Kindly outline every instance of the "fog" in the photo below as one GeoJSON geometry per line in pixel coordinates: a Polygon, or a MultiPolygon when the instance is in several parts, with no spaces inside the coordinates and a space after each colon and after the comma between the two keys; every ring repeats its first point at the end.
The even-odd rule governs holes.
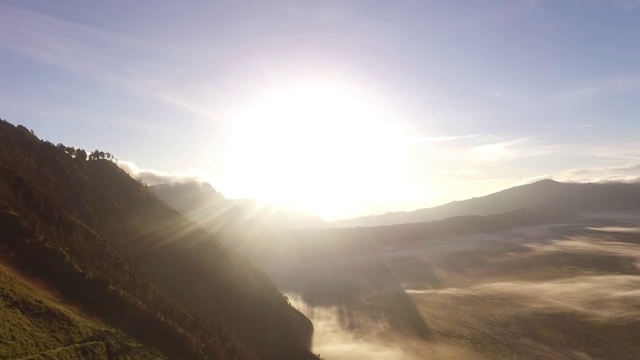
{"type": "Polygon", "coordinates": [[[413,294],[467,297],[472,301],[471,297],[487,296],[494,297],[512,297],[514,302],[511,306],[513,311],[520,312],[526,311],[533,312],[575,312],[589,318],[601,321],[632,321],[640,319],[640,276],[623,275],[611,276],[586,276],[543,282],[530,282],[520,281],[488,283],[468,288],[448,288],[437,290],[406,290],[413,294]]]}
{"type": "Polygon", "coordinates": [[[382,323],[370,322],[364,329],[354,330],[346,328],[340,318],[338,309],[334,307],[310,307],[302,301],[301,297],[295,294],[288,294],[289,299],[294,307],[300,310],[311,319],[314,325],[313,352],[320,354],[324,360],[419,360],[427,358],[450,360],[459,359],[464,360],[483,359],[476,354],[475,355],[459,346],[441,341],[427,342],[396,333],[382,323]]]}
{"type": "MultiPolygon", "coordinates": [[[[572,237],[561,240],[553,240],[549,243],[545,244],[531,244],[526,246],[539,253],[548,252],[578,254],[587,254],[603,256],[609,255],[635,261],[635,267],[640,270],[640,245],[632,243],[599,238],[594,238],[586,236],[581,236],[577,237],[572,237]]],[[[615,228],[616,232],[625,233],[632,233],[633,229],[625,228],[615,228]]]]}
{"type": "Polygon", "coordinates": [[[611,226],[613,227],[606,227],[596,228],[590,227],[587,229],[593,230],[606,232],[610,232],[631,233],[640,233],[640,227],[617,227],[611,226]]]}
{"type": "MultiPolygon", "coordinates": [[[[401,243],[386,242],[380,249],[385,262],[409,300],[432,334],[428,339],[416,337],[373,317],[357,319],[358,327],[354,328],[344,314],[355,313],[366,316],[367,312],[349,312],[354,307],[369,305],[382,299],[373,292],[362,292],[350,301],[337,306],[313,307],[303,302],[301,297],[293,293],[289,295],[291,302],[313,321],[315,329],[313,350],[327,360],[366,359],[490,359],[503,358],[578,359],[583,360],[604,358],[637,359],[640,351],[640,240],[636,238],[638,228],[623,217],[601,218],[580,216],[568,222],[510,229],[503,232],[448,238],[444,241],[401,243]]],[[[360,271],[353,274],[331,273],[336,276],[325,278],[343,285],[345,289],[356,289],[370,272],[360,271]]],[[[379,303],[379,310],[399,303],[379,303]]],[[[392,291],[392,286],[383,291],[392,291]]]]}

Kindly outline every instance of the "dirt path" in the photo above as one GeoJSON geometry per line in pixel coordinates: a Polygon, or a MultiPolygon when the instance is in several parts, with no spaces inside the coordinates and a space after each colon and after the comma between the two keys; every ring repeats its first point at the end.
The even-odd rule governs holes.
{"type": "Polygon", "coordinates": [[[44,351],[36,354],[30,355],[26,357],[16,358],[12,360],[33,360],[42,359],[42,355],[54,355],[54,354],[67,351],[72,352],[80,359],[87,358],[82,355],[92,355],[92,359],[96,354],[96,352],[104,354],[104,359],[109,359],[110,357],[105,343],[100,341],[91,341],[83,343],[77,343],[57,348],[44,351]],[[90,346],[89,352],[79,352],[85,347],[89,348],[90,346]]]}

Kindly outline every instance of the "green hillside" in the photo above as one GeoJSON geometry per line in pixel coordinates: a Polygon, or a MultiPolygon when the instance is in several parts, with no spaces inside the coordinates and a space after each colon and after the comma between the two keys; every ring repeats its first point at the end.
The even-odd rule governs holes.
{"type": "Polygon", "coordinates": [[[0,344],[0,359],[70,359],[137,359],[166,358],[150,347],[142,345],[130,337],[114,329],[95,319],[90,318],[76,309],[62,303],[41,286],[37,287],[6,266],[0,265],[0,344]]]}
{"type": "MultiPolygon", "coordinates": [[[[157,348],[165,357],[184,359],[251,359],[315,359],[308,349],[313,329],[310,321],[291,306],[266,276],[246,261],[223,248],[211,234],[201,229],[161,201],[142,184],[134,180],[97,151],[87,157],[86,151],[40,140],[26,128],[1,121],[0,126],[0,246],[6,263],[33,281],[41,282],[56,292],[63,303],[126,334],[150,349],[157,348]]],[[[20,358],[21,354],[12,354],[8,358],[20,358]]]]}

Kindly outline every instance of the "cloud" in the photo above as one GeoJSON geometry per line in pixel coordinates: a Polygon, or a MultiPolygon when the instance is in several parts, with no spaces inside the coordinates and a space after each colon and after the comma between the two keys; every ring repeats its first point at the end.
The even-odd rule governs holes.
{"type": "Polygon", "coordinates": [[[312,351],[327,360],[415,360],[424,359],[425,354],[429,354],[429,358],[449,360],[465,360],[478,359],[477,355],[458,345],[441,341],[433,342],[426,342],[422,340],[409,338],[404,334],[395,334],[386,327],[372,321],[365,327],[366,331],[356,331],[347,329],[341,322],[338,309],[334,307],[312,307],[303,302],[300,296],[293,294],[287,294],[293,306],[300,309],[312,322],[314,326],[314,334],[312,351]]]}
{"type": "Polygon", "coordinates": [[[635,305],[640,292],[640,276],[624,275],[606,275],[601,276],[585,276],[540,283],[519,281],[515,282],[494,283],[480,286],[479,290],[485,292],[501,292],[531,299],[529,306],[534,310],[562,310],[580,313],[588,317],[603,321],[620,320],[633,320],[640,317],[640,309],[635,305]]]}
{"type": "Polygon", "coordinates": [[[624,166],[597,168],[573,169],[564,171],[553,177],[555,179],[559,181],[578,182],[595,182],[599,183],[614,182],[624,182],[631,183],[640,181],[640,164],[631,164],[624,166]]]}
{"type": "Polygon", "coordinates": [[[475,159],[481,162],[499,162],[517,158],[521,158],[542,155],[548,153],[549,151],[546,146],[534,144],[531,137],[520,138],[504,141],[481,145],[472,148],[472,153],[475,159]]]}
{"type": "Polygon", "coordinates": [[[180,183],[193,181],[204,182],[203,176],[199,175],[197,171],[191,172],[166,172],[157,170],[138,167],[134,162],[121,160],[117,160],[116,164],[127,173],[134,178],[139,179],[146,184],[151,185],[170,183],[180,183]]]}
{"type": "Polygon", "coordinates": [[[590,227],[587,229],[605,232],[624,233],[640,233],[640,227],[602,227],[596,228],[590,227]]]}
{"type": "Polygon", "coordinates": [[[553,177],[549,175],[545,174],[543,175],[542,175],[526,178],[521,180],[518,184],[519,185],[523,185],[530,184],[543,180],[552,179],[553,177]]]}
{"type": "Polygon", "coordinates": [[[174,54],[183,53],[189,50],[175,48],[178,44],[167,44],[152,40],[126,36],[112,32],[5,5],[0,5],[0,47],[38,62],[59,68],[78,76],[105,84],[112,87],[138,96],[149,97],[170,105],[184,109],[194,114],[210,118],[218,117],[220,103],[228,101],[227,92],[215,86],[213,81],[206,81],[200,73],[196,79],[190,71],[191,67],[185,59],[198,58],[195,56],[174,58],[174,54]],[[158,57],[166,60],[162,66],[158,61],[158,57]]]}
{"type": "MultiPolygon", "coordinates": [[[[538,252],[557,252],[578,254],[582,254],[586,253],[596,255],[610,255],[627,258],[633,258],[636,262],[636,266],[640,271],[640,245],[625,242],[605,241],[598,240],[585,237],[573,237],[566,240],[552,240],[549,244],[535,245],[529,245],[529,247],[538,252]]],[[[637,232],[639,228],[609,227],[602,228],[588,228],[594,230],[613,232],[625,232],[630,233],[637,232]]]]}
{"type": "MultiPolygon", "coordinates": [[[[575,313],[593,321],[616,323],[623,323],[640,318],[640,309],[637,305],[637,300],[640,295],[640,275],[601,274],[588,276],[579,276],[541,281],[507,281],[489,282],[465,288],[452,287],[441,289],[406,289],[407,293],[426,297],[427,303],[430,296],[451,296],[463,301],[467,298],[484,297],[501,299],[510,296],[509,302],[515,305],[515,312],[550,313],[558,312],[575,313]]],[[[548,243],[531,244],[525,245],[532,250],[531,255],[548,257],[557,254],[572,254],[591,255],[603,258],[611,256],[623,259],[630,259],[637,270],[640,270],[640,245],[632,243],[609,241],[582,236],[577,236],[561,240],[553,240],[548,243]]],[[[638,228],[602,228],[603,231],[638,231],[638,228]]],[[[597,264],[597,260],[592,260],[597,264]]]]}
{"type": "Polygon", "coordinates": [[[435,142],[452,141],[468,139],[477,138],[485,136],[492,136],[490,135],[470,134],[468,135],[456,135],[446,136],[424,137],[420,138],[415,142],[435,142]]]}
{"type": "Polygon", "coordinates": [[[130,59],[141,53],[135,49],[149,47],[136,42],[131,38],[101,30],[8,6],[0,6],[0,46],[38,61],[64,69],[73,73],[114,85],[124,86],[132,83],[132,78],[127,82],[125,77],[135,75],[142,64],[137,64],[131,60],[125,60],[124,54],[130,59]]]}
{"type": "Polygon", "coordinates": [[[583,276],[544,282],[514,281],[489,283],[467,288],[448,288],[436,290],[406,290],[410,293],[430,296],[453,296],[457,297],[484,296],[500,297],[509,296],[519,298],[514,300],[517,305],[518,311],[543,312],[553,313],[559,311],[573,313],[578,313],[586,317],[597,321],[614,322],[632,321],[640,317],[640,309],[637,305],[637,299],[640,294],[640,276],[628,275],[604,275],[600,276],[583,276]]]}
{"type": "Polygon", "coordinates": [[[324,358],[331,360],[345,360],[350,359],[393,360],[398,359],[416,360],[419,358],[404,351],[401,346],[392,342],[377,340],[377,335],[384,329],[379,325],[367,326],[368,334],[348,330],[341,323],[338,309],[331,307],[310,307],[303,302],[300,297],[294,294],[289,294],[288,297],[294,306],[301,309],[303,313],[311,319],[314,326],[313,351],[320,354],[324,358]]]}

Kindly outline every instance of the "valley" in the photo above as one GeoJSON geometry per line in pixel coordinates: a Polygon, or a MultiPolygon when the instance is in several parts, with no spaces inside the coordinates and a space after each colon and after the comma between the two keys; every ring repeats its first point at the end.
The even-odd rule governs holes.
{"type": "Polygon", "coordinates": [[[453,208],[463,214],[431,221],[363,227],[336,227],[308,213],[248,199],[227,199],[206,183],[186,183],[152,187],[131,178],[113,162],[98,157],[82,158],[83,150],[42,141],[24,127],[0,122],[0,212],[1,316],[4,320],[0,340],[7,344],[3,356],[10,359],[58,357],[67,358],[208,358],[209,354],[238,359],[465,359],[637,359],[640,355],[640,214],[637,184],[570,184],[546,180],[417,212],[445,214],[453,208]]]}
{"type": "Polygon", "coordinates": [[[250,0],[0,1],[0,360],[640,360],[640,146],[640,0],[527,1],[250,0]]]}
{"type": "Polygon", "coordinates": [[[637,359],[640,355],[640,308],[638,302],[640,283],[640,234],[637,229],[640,213],[591,214],[576,216],[557,223],[513,228],[503,231],[397,244],[387,239],[378,239],[376,243],[380,258],[397,283],[386,285],[372,269],[371,256],[352,252],[352,264],[361,261],[361,266],[349,265],[335,269],[336,264],[330,261],[315,267],[313,271],[321,280],[311,284],[305,269],[308,263],[293,265],[292,274],[303,274],[304,279],[284,279],[278,284],[292,293],[298,304],[316,326],[315,348],[329,359],[356,359],[377,358],[366,352],[374,351],[379,358],[396,359],[531,359],[637,359]],[[410,317],[402,318],[397,311],[400,307],[416,309],[428,330],[428,336],[415,332],[415,328],[407,327],[410,317]],[[351,300],[342,296],[344,287],[361,290],[351,300]],[[314,290],[319,283],[325,288],[319,295],[314,290]],[[407,302],[399,302],[394,299],[407,294],[407,302]],[[336,296],[327,296],[333,289],[336,296]],[[331,276],[317,275],[323,272],[331,276]]]}
{"type": "MultiPolygon", "coordinates": [[[[417,211],[437,213],[453,207],[465,215],[424,222],[367,227],[321,228],[312,229],[264,221],[262,231],[219,231],[220,239],[227,247],[246,257],[267,274],[295,307],[314,322],[313,350],[329,360],[356,359],[597,359],[605,358],[634,359],[640,355],[638,292],[640,285],[640,210],[633,199],[637,196],[637,184],[570,184],[542,181],[483,197],[417,211]],[[494,203],[494,207],[477,206],[494,203]]],[[[202,209],[202,202],[195,212],[182,202],[186,216],[210,214],[205,224],[226,218],[202,209]]]]}

